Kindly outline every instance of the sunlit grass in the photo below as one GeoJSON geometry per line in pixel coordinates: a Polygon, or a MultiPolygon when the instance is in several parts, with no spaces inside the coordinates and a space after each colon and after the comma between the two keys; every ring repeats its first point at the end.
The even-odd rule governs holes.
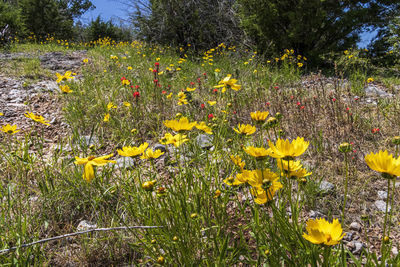
{"type": "MultiPolygon", "coordinates": [[[[375,106],[365,104],[360,93],[370,76],[362,70],[350,70],[361,83],[355,87],[330,84],[315,74],[309,84],[302,84],[307,59],[289,50],[271,60],[265,60],[253,53],[222,45],[198,55],[183,47],[178,55],[174,49],[146,45],[138,42],[115,44],[106,39],[93,44],[74,44],[50,40],[45,44],[17,44],[11,51],[67,51],[90,47],[81,67],[68,73],[52,74],[52,80],[70,88],[54,93],[62,102],[63,119],[71,127],[65,138],[55,138],[54,146],[49,145],[46,131],[55,130],[53,125],[47,126],[48,118],[24,119],[29,126],[20,130],[20,121],[11,122],[21,131],[15,132],[8,126],[0,138],[1,208],[1,248],[6,249],[41,239],[79,231],[78,224],[85,220],[99,228],[136,225],[155,226],[160,228],[94,233],[18,249],[0,256],[2,264],[37,265],[63,265],[70,263],[119,265],[124,264],[209,265],[294,266],[344,266],[351,263],[374,266],[379,263],[398,264],[400,258],[390,254],[391,248],[399,245],[394,237],[399,232],[396,190],[392,188],[397,178],[391,176],[388,185],[392,211],[369,213],[369,220],[379,226],[377,241],[370,241],[366,232],[358,235],[367,246],[360,255],[353,255],[341,239],[352,221],[360,221],[366,229],[371,226],[362,217],[366,211],[373,209],[367,199],[376,197],[376,188],[386,188],[386,181],[367,168],[363,156],[378,149],[393,151],[398,158],[397,143],[387,142],[400,131],[399,104],[396,96],[375,106]],[[336,185],[335,192],[325,195],[319,188],[320,181],[330,181],[336,185]],[[326,216],[325,220],[309,221],[309,210],[316,210],[326,216]],[[351,147],[345,154],[339,152],[339,145],[345,142],[351,147]]],[[[32,59],[32,63],[27,62],[18,73],[39,73],[37,59],[32,59]]],[[[400,160],[393,163],[390,170],[397,175],[400,160]]]]}

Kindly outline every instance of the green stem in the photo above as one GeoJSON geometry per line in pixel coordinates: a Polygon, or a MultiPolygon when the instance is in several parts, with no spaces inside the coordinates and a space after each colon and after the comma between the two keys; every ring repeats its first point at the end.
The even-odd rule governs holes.
{"type": "MultiPolygon", "coordinates": [[[[384,256],[385,250],[385,242],[386,232],[388,212],[389,200],[389,196],[387,196],[386,201],[386,208],[385,213],[384,224],[382,240],[381,252],[382,256],[384,256]]],[[[390,188],[390,179],[386,179],[388,180],[388,184],[387,191],[389,194],[390,188]]]]}
{"type": "Polygon", "coordinates": [[[342,222],[344,225],[345,221],[345,212],[347,199],[348,185],[348,160],[347,153],[344,153],[345,161],[345,184],[344,197],[342,213],[342,222]]]}

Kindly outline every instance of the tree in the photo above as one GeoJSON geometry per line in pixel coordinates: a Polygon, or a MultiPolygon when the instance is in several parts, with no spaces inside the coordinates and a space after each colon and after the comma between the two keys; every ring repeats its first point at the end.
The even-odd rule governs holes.
{"type": "Polygon", "coordinates": [[[49,34],[62,39],[70,39],[73,34],[73,28],[74,18],[78,17],[94,6],[87,0],[21,0],[19,4],[22,10],[22,14],[25,24],[30,32],[34,33],[39,38],[44,38],[49,34]]]}
{"type": "Polygon", "coordinates": [[[167,45],[186,46],[184,45],[191,44],[193,48],[198,49],[214,47],[220,43],[240,40],[242,31],[240,29],[235,10],[235,0],[152,0],[148,1],[138,0],[130,0],[136,8],[136,11],[131,17],[139,37],[147,41],[167,45]]]}
{"type": "Polygon", "coordinates": [[[7,2],[0,1],[0,45],[8,43],[13,35],[19,36],[23,36],[25,32],[25,26],[22,20],[21,15],[20,9],[13,6],[7,2]]]}
{"type": "Polygon", "coordinates": [[[399,0],[376,0],[372,1],[338,0],[238,0],[241,5],[241,12],[242,24],[247,34],[253,41],[261,52],[268,53],[278,53],[287,48],[294,49],[296,53],[316,59],[322,52],[344,50],[356,45],[360,38],[360,33],[367,28],[372,29],[384,26],[390,18],[399,13],[400,5],[399,0]]]}

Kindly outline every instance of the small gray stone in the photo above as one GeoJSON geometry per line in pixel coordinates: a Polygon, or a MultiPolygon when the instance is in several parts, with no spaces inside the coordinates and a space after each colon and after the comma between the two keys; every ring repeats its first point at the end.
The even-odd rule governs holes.
{"type": "Polygon", "coordinates": [[[363,243],[359,242],[354,242],[354,247],[353,254],[358,255],[360,254],[364,246],[363,243]]]}
{"type": "Polygon", "coordinates": [[[87,146],[98,145],[99,143],[99,141],[97,137],[95,136],[83,136],[80,138],[80,142],[83,142],[87,146]]]}
{"type": "Polygon", "coordinates": [[[344,238],[343,236],[343,240],[344,240],[349,242],[353,240],[353,233],[351,232],[346,232],[344,238]]]}
{"type": "Polygon", "coordinates": [[[212,141],[212,137],[208,135],[202,134],[201,134],[197,136],[196,139],[197,144],[203,149],[209,149],[213,146],[212,141]]]}
{"type": "Polygon", "coordinates": [[[394,257],[397,257],[398,253],[398,248],[394,246],[393,246],[391,250],[392,253],[394,257]]]}
{"type": "Polygon", "coordinates": [[[349,227],[351,231],[352,230],[355,231],[360,232],[361,228],[361,225],[357,222],[352,222],[349,227]]]}
{"type": "Polygon", "coordinates": [[[325,216],[325,215],[318,211],[311,210],[309,213],[310,218],[314,219],[319,218],[324,218],[325,216]]]}
{"type": "Polygon", "coordinates": [[[377,193],[379,201],[380,200],[385,200],[387,199],[387,195],[388,195],[386,191],[378,191],[377,193]]]}
{"type": "MultiPolygon", "coordinates": [[[[378,210],[382,212],[386,212],[386,202],[381,200],[376,200],[374,203],[374,205],[378,210]]],[[[390,204],[388,207],[388,213],[391,209],[390,204]]]]}
{"type": "Polygon", "coordinates": [[[321,190],[322,195],[330,194],[334,192],[335,190],[335,186],[331,183],[326,181],[322,181],[319,186],[320,192],[321,190]]]}
{"type": "Polygon", "coordinates": [[[371,96],[386,97],[392,97],[393,95],[389,93],[388,93],[383,90],[379,88],[374,85],[369,85],[365,88],[365,92],[367,96],[371,96]]]}
{"type": "Polygon", "coordinates": [[[163,153],[167,152],[167,147],[165,145],[159,144],[155,144],[153,148],[155,152],[155,150],[161,150],[161,152],[165,152],[163,153]]]}
{"type": "Polygon", "coordinates": [[[92,224],[91,222],[84,220],[82,221],[78,224],[77,229],[78,231],[82,231],[89,230],[97,228],[97,224],[92,224]]]}
{"type": "Polygon", "coordinates": [[[135,166],[135,160],[130,157],[121,157],[116,160],[116,165],[120,168],[133,169],[135,166]]]}

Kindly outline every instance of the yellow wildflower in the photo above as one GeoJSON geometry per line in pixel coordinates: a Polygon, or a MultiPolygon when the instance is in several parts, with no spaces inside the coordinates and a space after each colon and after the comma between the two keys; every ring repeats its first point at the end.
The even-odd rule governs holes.
{"type": "Polygon", "coordinates": [[[256,131],[256,127],[248,124],[238,124],[238,128],[233,128],[234,131],[240,134],[246,135],[250,135],[254,133],[256,131]]]}
{"type": "Polygon", "coordinates": [[[112,108],[116,109],[118,107],[116,106],[111,102],[109,102],[107,106],[107,109],[108,111],[112,109],[112,108]]]}
{"type": "Polygon", "coordinates": [[[183,131],[187,131],[192,129],[193,127],[197,125],[197,122],[189,122],[188,118],[187,118],[183,116],[178,120],[168,120],[164,121],[164,125],[169,128],[177,132],[183,131]]]}
{"type": "Polygon", "coordinates": [[[252,120],[253,120],[257,122],[261,122],[266,120],[266,119],[269,114],[269,112],[267,111],[254,111],[256,112],[252,112],[250,113],[252,120]]]}
{"type": "Polygon", "coordinates": [[[70,71],[66,71],[64,75],[62,75],[58,73],[56,73],[57,78],[56,82],[59,83],[63,81],[66,81],[70,79],[74,79],[74,77],[70,75],[72,75],[72,72],[70,71]]]}
{"type": "Polygon", "coordinates": [[[12,125],[9,124],[2,126],[1,131],[10,135],[12,135],[20,131],[21,130],[17,129],[17,125],[12,125]]]}
{"type": "Polygon", "coordinates": [[[296,139],[291,142],[288,140],[278,139],[275,146],[270,140],[269,144],[270,148],[268,150],[270,156],[275,158],[292,159],[299,156],[305,152],[309,145],[309,142],[304,141],[304,138],[297,137],[297,139],[296,139]]]}
{"type": "Polygon", "coordinates": [[[207,103],[211,106],[215,105],[216,103],[216,101],[207,101],[207,103]]]}
{"type": "Polygon", "coordinates": [[[175,135],[169,134],[171,133],[166,133],[162,139],[159,141],[163,144],[172,144],[176,147],[178,147],[182,145],[184,143],[188,141],[190,140],[186,138],[187,136],[188,135],[179,134],[179,133],[175,135]]]}
{"type": "Polygon", "coordinates": [[[212,129],[210,127],[209,128],[205,122],[200,122],[200,123],[195,125],[197,129],[201,130],[208,134],[213,134],[212,131],[212,129]]]}
{"type": "Polygon", "coordinates": [[[239,167],[240,167],[241,171],[243,171],[245,166],[245,162],[243,162],[241,157],[237,155],[237,156],[230,155],[230,159],[231,159],[233,163],[239,167]]]}
{"type": "Polygon", "coordinates": [[[231,79],[232,74],[228,74],[224,79],[219,82],[219,85],[213,87],[218,88],[222,88],[222,93],[223,93],[228,89],[226,88],[230,88],[236,91],[237,91],[241,89],[241,85],[236,84],[237,80],[235,79],[231,79]]]}
{"type": "Polygon", "coordinates": [[[388,178],[393,178],[397,176],[400,176],[400,157],[396,158],[394,158],[392,154],[389,154],[387,150],[383,151],[380,150],[379,152],[375,154],[371,152],[371,153],[365,156],[365,160],[367,164],[371,169],[379,172],[382,173],[383,177],[388,178]]]}
{"type": "Polygon", "coordinates": [[[320,218],[318,219],[311,219],[307,221],[306,229],[309,234],[303,233],[303,238],[304,238],[312,243],[317,244],[323,244],[328,246],[337,245],[344,236],[341,225],[338,219],[334,219],[332,223],[330,223],[324,219],[320,218]]]}
{"type": "Polygon", "coordinates": [[[262,147],[257,147],[249,146],[244,148],[244,151],[251,156],[255,157],[257,159],[262,159],[269,155],[268,150],[262,147]]]}
{"type": "Polygon", "coordinates": [[[59,85],[60,90],[64,93],[71,93],[73,92],[68,85],[59,85]]]}
{"type": "Polygon", "coordinates": [[[106,113],[103,120],[104,122],[108,122],[110,118],[110,114],[108,113],[106,113]]]}
{"type": "Polygon", "coordinates": [[[115,163],[117,162],[113,160],[109,160],[107,159],[113,156],[113,154],[109,154],[104,156],[98,157],[91,156],[84,158],[75,157],[75,162],[73,162],[77,165],[81,165],[85,164],[83,178],[88,182],[90,182],[95,176],[93,166],[102,166],[108,163],[115,163]]]}
{"type": "Polygon", "coordinates": [[[126,157],[134,157],[139,155],[143,153],[147,148],[149,144],[146,142],[144,143],[138,147],[125,146],[121,149],[118,149],[117,151],[119,155],[126,157]]]}
{"type": "Polygon", "coordinates": [[[154,151],[153,150],[149,148],[150,149],[145,150],[142,156],[141,155],[141,159],[150,159],[150,160],[159,158],[159,157],[165,153],[166,152],[163,152],[159,149],[158,149],[154,151]]]}
{"type": "Polygon", "coordinates": [[[49,121],[45,120],[44,117],[43,117],[39,115],[35,115],[35,114],[31,112],[27,112],[23,115],[25,115],[25,117],[29,118],[35,121],[43,124],[49,126],[49,121]]]}

